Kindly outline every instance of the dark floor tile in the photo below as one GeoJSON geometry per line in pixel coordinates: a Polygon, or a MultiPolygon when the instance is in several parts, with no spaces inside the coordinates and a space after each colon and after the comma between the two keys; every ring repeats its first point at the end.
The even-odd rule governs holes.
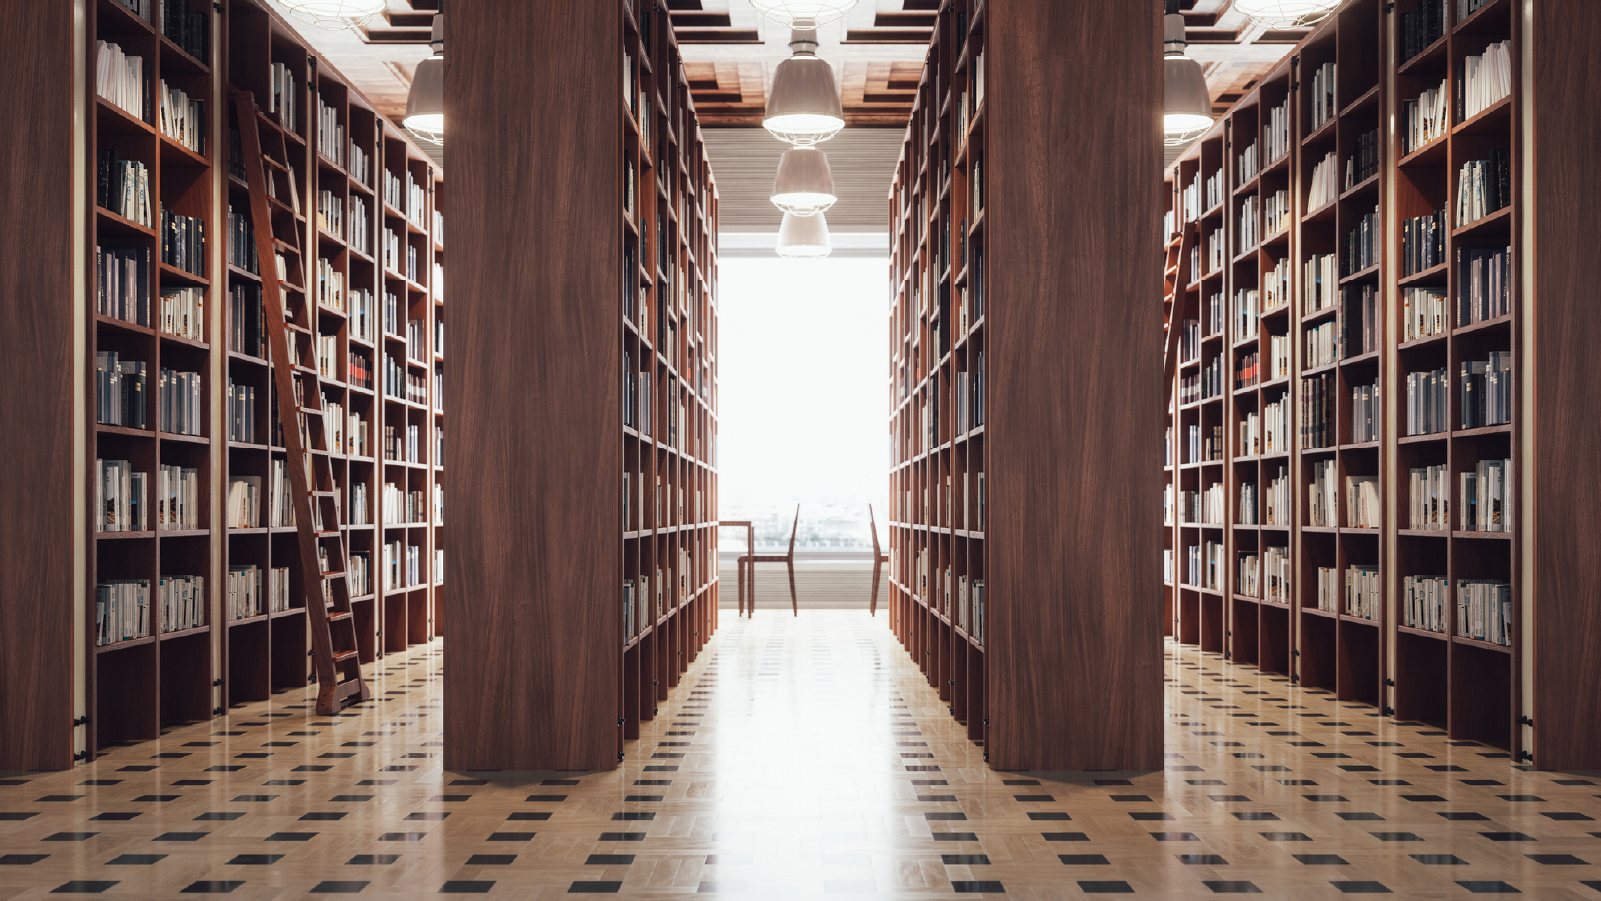
{"type": "Polygon", "coordinates": [[[1519,890],[1507,883],[1500,881],[1458,881],[1457,884],[1470,893],[1488,893],[1521,894],[1519,890]]]}
{"type": "Polygon", "coordinates": [[[86,841],[90,838],[99,834],[98,832],[58,832],[41,839],[42,841],[53,842],[77,842],[86,841]]]}
{"type": "Polygon", "coordinates": [[[1233,812],[1232,816],[1241,821],[1273,821],[1280,820],[1278,816],[1270,812],[1256,811],[1241,811],[1239,812],[1233,812]]]}
{"type": "Polygon", "coordinates": [[[1160,811],[1135,811],[1129,813],[1129,816],[1136,821],[1161,821],[1174,819],[1173,815],[1160,811]]]}
{"type": "Polygon", "coordinates": [[[1116,802],[1151,802],[1152,800],[1149,796],[1145,795],[1127,794],[1115,794],[1110,796],[1110,800],[1116,802]]]}
{"type": "Polygon", "coordinates": [[[1463,811],[1442,811],[1437,813],[1445,819],[1455,821],[1481,821],[1488,820],[1488,817],[1480,813],[1463,811]]]}
{"type": "Polygon", "coordinates": [[[973,842],[978,840],[976,833],[966,832],[938,832],[932,833],[931,838],[936,841],[955,842],[973,842]]]}
{"type": "Polygon", "coordinates": [[[1340,795],[1315,794],[1303,795],[1306,800],[1316,802],[1347,802],[1348,799],[1340,795]]]}
{"type": "Polygon", "coordinates": [[[321,882],[309,890],[309,894],[334,894],[359,893],[370,884],[365,881],[347,881],[332,880],[321,882]]]}
{"type": "Polygon", "coordinates": [[[107,862],[107,866],[114,865],[152,865],[166,858],[166,854],[124,854],[107,862]]]}
{"type": "Polygon", "coordinates": [[[1429,865],[1468,865],[1468,862],[1452,854],[1412,854],[1412,858],[1422,864],[1429,865]]]}
{"type": "MultiPolygon", "coordinates": [[[[570,887],[567,893],[619,893],[622,885],[620,881],[574,881],[570,887]]],[[[701,891],[707,891],[704,887],[710,883],[703,882],[701,891]]],[[[726,891],[726,889],[712,889],[712,891],[726,891]]]]}
{"type": "Polygon", "coordinates": [[[303,821],[337,821],[348,815],[344,812],[309,812],[298,818],[303,821]]]}
{"type": "Polygon", "coordinates": [[[1338,855],[1330,854],[1293,854],[1294,858],[1303,864],[1310,865],[1338,865],[1342,866],[1349,865],[1347,861],[1338,855]]]}
{"type": "Polygon", "coordinates": [[[404,819],[408,821],[438,821],[446,819],[450,815],[448,812],[426,811],[409,813],[404,819]]]}
{"type": "Polygon", "coordinates": [[[72,880],[61,885],[51,891],[51,893],[76,894],[96,894],[104,892],[119,883],[116,881],[72,880]]]}
{"type": "Polygon", "coordinates": [[[1591,821],[1593,818],[1578,812],[1566,811],[1548,811],[1541,814],[1550,819],[1560,821],[1591,821]]]}
{"type": "Polygon", "coordinates": [[[1086,833],[1078,832],[1051,832],[1042,834],[1043,839],[1048,842],[1070,842],[1089,841],[1088,837],[1086,833]]]}
{"type": "Polygon", "coordinates": [[[1132,894],[1135,890],[1125,881],[1079,881],[1078,886],[1081,892],[1088,894],[1132,894]]]}
{"type": "Polygon", "coordinates": [[[487,839],[487,841],[501,842],[526,842],[530,841],[535,837],[536,833],[530,832],[493,832],[487,839]]]}
{"type": "Polygon", "coordinates": [[[1413,802],[1445,802],[1447,799],[1441,796],[1432,794],[1405,794],[1400,796],[1405,800],[1413,802]]]}
{"type": "Polygon", "coordinates": [[[1388,894],[1392,891],[1380,882],[1374,881],[1331,881],[1331,885],[1344,894],[1388,894]]]}
{"type": "Polygon", "coordinates": [[[1543,865],[1588,865],[1588,862],[1573,855],[1567,854],[1528,854],[1527,858],[1543,865]]]}
{"type": "Polygon", "coordinates": [[[1213,893],[1225,894],[1246,893],[1252,894],[1261,893],[1260,889],[1251,882],[1247,881],[1202,881],[1213,893]]]}
{"type": "Polygon", "coordinates": [[[233,857],[227,864],[241,866],[250,865],[271,865],[282,859],[286,855],[280,854],[243,854],[233,857]]]}
{"type": "Polygon", "coordinates": [[[475,854],[468,859],[467,866],[496,866],[511,865],[518,855],[504,854],[475,854]]]}
{"type": "Polygon", "coordinates": [[[495,883],[491,881],[452,880],[445,882],[439,893],[486,894],[491,891],[495,883]]]}
{"type": "Polygon", "coordinates": [[[51,856],[47,854],[5,854],[0,856],[0,866],[13,865],[30,865],[36,863],[51,856]]]}
{"type": "Polygon", "coordinates": [[[1534,837],[1518,832],[1485,832],[1479,834],[1482,836],[1493,841],[1499,842],[1520,841],[1536,841],[1534,837]]]}
{"type": "Polygon", "coordinates": [[[1047,811],[1043,812],[1028,812],[1029,819],[1035,821],[1067,821],[1072,819],[1068,813],[1059,811],[1047,811]]]}
{"type": "Polygon", "coordinates": [[[1078,855],[1058,855],[1059,859],[1064,865],[1075,866],[1103,866],[1110,865],[1109,860],[1102,854],[1080,854],[1078,855]]]}
{"type": "Polygon", "coordinates": [[[242,881],[204,880],[192,883],[183,889],[181,893],[225,894],[230,893],[246,883],[242,881]]]}
{"type": "Polygon", "coordinates": [[[1261,832],[1260,834],[1265,840],[1276,842],[1293,842],[1312,841],[1311,837],[1301,832],[1261,832]]]}
{"type": "Polygon", "coordinates": [[[105,812],[89,818],[92,821],[128,821],[136,818],[142,814],[136,812],[105,812]]]}
{"type": "Polygon", "coordinates": [[[606,842],[635,842],[642,841],[646,838],[646,833],[629,832],[605,832],[600,834],[599,841],[606,842]]]}
{"type": "Polygon", "coordinates": [[[199,841],[210,833],[205,832],[169,832],[155,837],[152,841],[191,842],[199,841]]]}
{"type": "Polygon", "coordinates": [[[392,832],[382,834],[377,840],[389,842],[418,841],[422,840],[427,834],[422,832],[392,832]]]}
{"type": "Polygon", "coordinates": [[[400,855],[388,854],[358,854],[347,861],[347,865],[387,865],[398,861],[400,855]]]}
{"type": "Polygon", "coordinates": [[[962,821],[967,819],[965,813],[959,812],[924,812],[925,821],[962,821]]]}
{"type": "Polygon", "coordinates": [[[508,821],[545,821],[551,819],[551,812],[539,811],[537,812],[514,812],[508,816],[508,821]]]}
{"type": "Polygon", "coordinates": [[[584,863],[587,865],[631,865],[635,859],[635,855],[624,855],[590,854],[584,863]]]}
{"type": "Polygon", "coordinates": [[[1005,894],[1006,891],[1001,881],[987,880],[980,881],[951,881],[952,888],[955,893],[998,894],[1005,894]]]}
{"type": "Polygon", "coordinates": [[[1150,835],[1158,841],[1199,841],[1199,837],[1192,833],[1184,832],[1151,832],[1150,835]]]}
{"type": "Polygon", "coordinates": [[[1418,841],[1424,841],[1421,837],[1409,832],[1374,832],[1369,834],[1383,842],[1394,842],[1401,841],[1405,842],[1418,841]]]}

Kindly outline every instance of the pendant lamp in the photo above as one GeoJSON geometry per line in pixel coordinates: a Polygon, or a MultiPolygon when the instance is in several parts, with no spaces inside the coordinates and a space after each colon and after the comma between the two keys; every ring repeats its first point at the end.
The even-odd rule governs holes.
{"type": "Polygon", "coordinates": [[[751,0],[752,5],[767,18],[783,26],[795,29],[812,29],[841,19],[857,4],[858,0],[751,0]]]}
{"type": "Polygon", "coordinates": [[[387,0],[279,0],[292,17],[324,29],[335,30],[353,28],[365,25],[370,18],[383,12],[387,7],[387,0]]]}
{"type": "Polygon", "coordinates": [[[1164,22],[1164,143],[1168,146],[1183,146],[1206,132],[1214,122],[1210,93],[1200,64],[1185,55],[1186,41],[1183,17],[1175,11],[1176,0],[1170,0],[1164,22]]]}
{"type": "Polygon", "coordinates": [[[808,217],[823,213],[834,205],[838,199],[826,154],[811,145],[791,149],[783,154],[775,179],[771,201],[784,212],[800,217],[808,217]]]}
{"type": "Polygon", "coordinates": [[[809,216],[797,216],[791,213],[785,213],[778,237],[776,250],[779,256],[788,259],[820,259],[831,255],[831,242],[825,216],[821,213],[809,216]]]}
{"type": "Polygon", "coordinates": [[[762,125],[777,138],[799,146],[819,143],[835,136],[845,125],[842,105],[831,65],[816,56],[817,38],[814,30],[796,30],[792,34],[793,57],[778,64],[762,125]]]}
{"type": "Polygon", "coordinates": [[[434,54],[419,63],[414,73],[407,100],[406,112],[402,122],[403,126],[420,140],[442,146],[444,139],[444,96],[443,72],[444,20],[442,11],[434,16],[430,41],[434,54]]]}
{"type": "Polygon", "coordinates": [[[1234,9],[1245,14],[1252,22],[1271,29],[1294,29],[1308,27],[1330,16],[1339,6],[1342,0],[1235,0],[1234,9]]]}

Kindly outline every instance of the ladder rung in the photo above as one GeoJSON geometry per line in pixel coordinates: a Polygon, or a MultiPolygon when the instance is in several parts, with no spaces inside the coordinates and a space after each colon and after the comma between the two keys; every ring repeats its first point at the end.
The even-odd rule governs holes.
{"type": "Polygon", "coordinates": [[[337,537],[341,534],[339,530],[318,530],[316,534],[317,538],[322,539],[328,539],[337,537]]]}
{"type": "Polygon", "coordinates": [[[326,616],[329,623],[347,620],[351,618],[352,614],[348,612],[341,612],[339,613],[331,613],[326,616]]]}
{"type": "Polygon", "coordinates": [[[334,498],[337,492],[320,490],[315,490],[310,492],[312,497],[317,498],[334,498]]]}
{"type": "Polygon", "coordinates": [[[324,411],[321,407],[316,408],[304,406],[298,408],[301,413],[316,414],[320,415],[324,413],[324,411]]]}
{"type": "Polygon", "coordinates": [[[321,577],[324,579],[341,579],[347,577],[347,572],[343,571],[329,571],[331,572],[322,573],[321,577]]]}
{"type": "MultiPolygon", "coordinates": [[[[333,655],[333,659],[336,664],[341,663],[356,658],[359,653],[354,650],[349,651],[335,652],[333,655]]],[[[353,680],[340,685],[341,689],[348,685],[353,685],[358,684],[353,680]]]]}

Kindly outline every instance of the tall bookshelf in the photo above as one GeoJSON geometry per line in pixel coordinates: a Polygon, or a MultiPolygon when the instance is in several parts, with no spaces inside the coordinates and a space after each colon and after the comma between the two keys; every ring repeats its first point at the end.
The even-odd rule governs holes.
{"type": "Polygon", "coordinates": [[[1124,502],[1121,490],[1157,465],[1159,416],[1128,417],[1127,403],[1159,410],[1161,379],[1155,367],[1117,365],[1096,351],[1063,363],[1065,347],[1112,348],[1160,333],[1159,309],[1147,302],[1157,283],[1126,279],[1129,263],[1161,249],[1153,224],[1161,207],[1156,184],[1136,172],[1155,172],[1155,133],[1147,117],[1119,115],[1118,109],[1155,108],[1158,80],[1152,71],[1104,49],[1155,42],[1159,9],[1062,0],[992,3],[958,0],[941,5],[889,200],[891,231],[890,626],[996,769],[1145,768],[1160,764],[1158,580],[1139,567],[1155,565],[1161,544],[1155,507],[1124,502]],[[1064,85],[1095,78],[1115,85],[1120,97],[1091,102],[1068,91],[1043,98],[1027,87],[1037,78],[1064,85]],[[1117,158],[1103,157],[1068,133],[1068,124],[1094,131],[1119,148],[1117,158]],[[1106,533],[1119,535],[1118,548],[1103,547],[1106,533]],[[1150,215],[1128,218],[1130,203],[1150,215]],[[1117,697],[1094,686],[1118,684],[1117,697]],[[1097,436],[1093,455],[1082,439],[1097,436]]]}
{"type": "Polygon", "coordinates": [[[449,451],[462,470],[455,478],[451,565],[462,593],[475,600],[452,611],[452,679],[447,681],[446,766],[455,769],[611,769],[710,637],[717,624],[717,193],[666,4],[653,0],[571,5],[551,1],[492,11],[466,7],[452,14],[452,52],[515,60],[516,72],[473,71],[454,85],[451,154],[461,174],[451,188],[458,235],[452,332],[475,351],[452,375],[454,433],[473,436],[449,451]],[[568,85],[509,110],[502,101],[504,78],[568,85]],[[532,634],[548,652],[528,653],[532,634]],[[516,373],[519,390],[505,390],[508,373],[516,373]]]}
{"type": "Polygon", "coordinates": [[[103,747],[156,737],[168,724],[208,719],[233,705],[306,684],[311,677],[308,628],[293,525],[271,515],[273,472],[284,465],[260,310],[261,279],[275,261],[254,261],[247,233],[249,202],[230,91],[247,90],[254,98],[274,198],[270,204],[281,246],[289,327],[300,366],[320,369],[325,403],[338,406],[338,442],[330,454],[349,548],[370,564],[366,590],[352,590],[362,660],[431,639],[438,585],[432,578],[433,500],[439,484],[431,459],[434,299],[431,188],[443,176],[274,13],[251,0],[220,10],[208,4],[156,4],[149,23],[118,2],[89,3],[89,184],[96,185],[101,153],[140,163],[148,173],[150,227],[95,191],[86,298],[90,368],[103,352],[145,365],[144,421],[118,423],[95,403],[104,390],[92,374],[88,388],[86,613],[80,757],[91,760],[103,747]],[[175,622],[152,610],[145,635],[102,643],[97,636],[97,587],[118,580],[148,580],[159,605],[159,581],[182,575],[205,579],[188,617],[175,622]],[[143,530],[102,531],[96,517],[101,460],[127,460],[133,472],[148,473],[143,530]],[[96,249],[132,249],[149,317],[108,315],[96,249]],[[144,108],[101,95],[94,77],[100,58],[117,52],[139,58],[150,88],[144,108]],[[379,394],[356,373],[380,367],[383,354],[417,374],[421,392],[411,400],[379,394]],[[381,534],[416,549],[417,581],[381,591],[381,534]],[[171,467],[191,481],[187,515],[175,522],[157,522],[158,467],[171,467]],[[420,323],[411,353],[401,321],[395,334],[362,331],[386,289],[402,299],[401,310],[420,323]],[[161,420],[163,370],[193,374],[191,423],[161,420]],[[203,114],[190,134],[164,125],[159,107],[162,84],[203,104],[203,114]],[[391,525],[379,519],[382,483],[393,481],[416,494],[417,521],[391,525]],[[420,261],[414,274],[379,263],[380,228],[393,225],[420,261]],[[419,427],[418,451],[403,463],[381,460],[383,428],[419,427]],[[380,172],[393,168],[422,188],[398,209],[380,207],[380,172]],[[205,244],[179,254],[162,228],[164,212],[193,218],[205,244]],[[162,295],[188,291],[206,312],[173,326],[162,316],[162,295]],[[255,490],[254,511],[239,510],[231,500],[237,482],[255,490]],[[238,579],[252,583],[250,602],[233,594],[238,579]]]}
{"type": "MultiPolygon", "coordinates": [[[[1579,599],[1537,592],[1530,519],[1566,532],[1573,510],[1530,497],[1531,481],[1594,479],[1564,454],[1550,473],[1531,467],[1537,377],[1556,395],[1586,382],[1571,370],[1552,378],[1528,329],[1533,310],[1572,311],[1573,288],[1540,291],[1546,268],[1563,275],[1579,261],[1565,243],[1534,240],[1530,146],[1542,146],[1566,175],[1575,136],[1557,123],[1575,106],[1565,78],[1548,73],[1546,89],[1528,82],[1541,47],[1528,23],[1542,21],[1544,34],[1601,25],[1593,9],[1493,0],[1479,4],[1347,0],[1168,170],[1167,183],[1178,226],[1199,244],[1199,265],[1186,272],[1180,319],[1198,322],[1195,356],[1182,358],[1176,380],[1178,489],[1210,487],[1213,466],[1228,509],[1222,529],[1181,512],[1174,533],[1181,549],[1219,533],[1219,544],[1201,553],[1219,578],[1191,578],[1179,549],[1173,633],[1180,639],[1405,720],[1439,725],[1454,739],[1494,746],[1486,753],[1558,767],[1597,759],[1598,750],[1555,716],[1541,717],[1557,755],[1538,759],[1531,713],[1546,698],[1574,696],[1541,672],[1540,644],[1574,655],[1547,625],[1577,610],[1579,599]],[[1468,61],[1503,41],[1509,49],[1508,92],[1471,110],[1462,84],[1468,61]],[[1468,524],[1463,518],[1463,476],[1504,481],[1504,521],[1468,524]],[[1498,630],[1458,611],[1464,581],[1502,585],[1509,629],[1498,630]],[[1466,165],[1483,160],[1504,166],[1504,206],[1464,210],[1466,165]],[[1248,444],[1244,423],[1287,396],[1289,440],[1285,447],[1248,444]],[[1221,421],[1227,465],[1190,461],[1186,428],[1221,421]],[[1215,355],[1226,361],[1229,392],[1186,402],[1185,373],[1208,366],[1215,355]],[[1444,85],[1447,117],[1432,134],[1407,132],[1412,100],[1444,85]],[[1486,418],[1464,409],[1464,375],[1478,362],[1493,370],[1510,351],[1511,372],[1472,380],[1472,392],[1503,391],[1486,418]],[[1289,110],[1288,154],[1241,165],[1241,156],[1266,143],[1278,108],[1289,110]],[[1484,281],[1498,251],[1508,258],[1503,302],[1470,303],[1484,281]],[[1285,228],[1265,219],[1265,199],[1289,187],[1285,228]],[[1276,578],[1265,564],[1265,549],[1278,541],[1288,549],[1287,577],[1276,578]],[[1227,337],[1214,337],[1207,306],[1221,294],[1227,305],[1227,337]],[[1292,487],[1268,521],[1269,483],[1282,472],[1292,487]],[[1353,570],[1370,573],[1362,605],[1352,606],[1346,583],[1353,570]],[[1430,377],[1437,386],[1437,409],[1413,410],[1430,377]],[[1449,512],[1430,514],[1431,468],[1449,512]],[[1287,370],[1268,344],[1285,334],[1291,338],[1287,370]],[[1433,239],[1409,223],[1438,213],[1433,239]],[[1206,193],[1212,178],[1221,180],[1222,215],[1206,193]],[[1432,595],[1418,596],[1422,576],[1443,580],[1432,595]],[[1318,184],[1329,159],[1337,169],[1331,184],[1318,184]],[[1255,353],[1260,375],[1240,379],[1255,353]],[[1222,240],[1221,261],[1209,255],[1214,234],[1222,240]],[[1336,597],[1319,585],[1334,575],[1336,597]],[[1244,497],[1258,496],[1254,518],[1244,497]],[[1435,597],[1437,614],[1419,612],[1435,597]]],[[[1548,579],[1588,565],[1572,556],[1545,559],[1548,579]]]]}

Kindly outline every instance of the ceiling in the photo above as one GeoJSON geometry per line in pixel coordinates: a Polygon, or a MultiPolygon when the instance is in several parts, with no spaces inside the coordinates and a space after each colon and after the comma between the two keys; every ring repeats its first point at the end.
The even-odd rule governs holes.
{"type": "MultiPolygon", "coordinates": [[[[780,146],[756,132],[739,137],[739,132],[758,128],[776,65],[789,56],[788,31],[767,21],[745,0],[667,0],[699,117],[705,127],[729,130],[715,140],[713,163],[723,198],[724,227],[746,229],[765,208],[772,174],[758,178],[758,168],[776,166],[780,146]]],[[[819,55],[835,65],[848,124],[854,129],[898,132],[908,119],[939,0],[862,0],[842,22],[821,29],[819,55]]],[[[362,27],[337,32],[302,26],[301,33],[386,116],[399,121],[416,64],[428,56],[429,25],[440,0],[389,0],[389,11],[362,27]]],[[[1238,100],[1305,35],[1305,31],[1268,31],[1249,25],[1229,0],[1181,0],[1190,44],[1189,55],[1203,64],[1216,105],[1222,110],[1238,100]]],[[[836,180],[870,195],[868,199],[841,201],[840,221],[857,222],[856,203],[864,204],[882,229],[888,218],[880,201],[888,194],[890,171],[883,166],[883,147],[897,142],[883,134],[852,137],[850,131],[828,144],[836,180]]],[[[1168,149],[1170,162],[1183,148],[1168,149]]],[[[280,0],[269,0],[286,16],[280,0]]],[[[442,149],[434,157],[444,165],[442,149]]],[[[1160,0],[1116,0],[1155,3],[1160,0]]]]}

